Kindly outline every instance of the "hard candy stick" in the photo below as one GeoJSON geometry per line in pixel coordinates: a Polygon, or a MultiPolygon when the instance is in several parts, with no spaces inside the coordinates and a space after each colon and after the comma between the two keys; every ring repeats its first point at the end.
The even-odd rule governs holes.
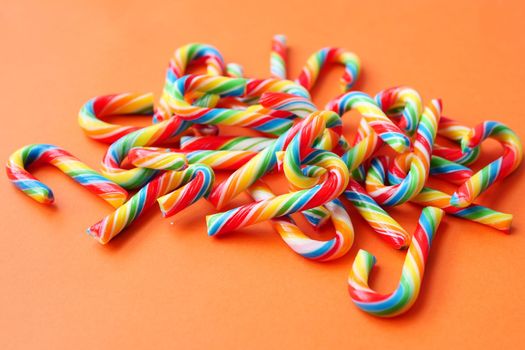
{"type": "MultiPolygon", "coordinates": [[[[433,150],[433,155],[435,155],[463,165],[468,165],[476,161],[480,153],[480,148],[478,147],[463,149],[452,147],[446,147],[435,144],[433,150]]],[[[472,130],[468,127],[460,124],[451,118],[442,116],[439,123],[438,135],[455,142],[460,143],[463,138],[472,130]]]]}
{"type": "Polygon", "coordinates": [[[259,152],[269,147],[276,140],[271,138],[261,137],[239,136],[214,136],[202,137],[182,136],[180,142],[180,146],[181,150],[189,151],[206,150],[237,150],[259,152]]]}
{"type": "Polygon", "coordinates": [[[34,144],[23,147],[12,154],[9,159],[6,166],[7,176],[15,186],[31,198],[40,203],[49,204],[54,201],[54,196],[51,189],[31,175],[26,169],[31,165],[46,163],[55,166],[78,183],[110,204],[114,207],[118,207],[127,200],[128,193],[122,187],[104,177],[94,170],[63,149],[53,145],[45,144],[34,144]]]}
{"type": "Polygon", "coordinates": [[[316,52],[309,57],[297,80],[297,82],[309,90],[311,90],[316,82],[323,68],[327,65],[333,63],[343,64],[345,68],[345,71],[341,81],[342,92],[346,92],[354,85],[358,78],[360,71],[360,61],[357,55],[351,52],[338,48],[333,48],[327,47],[316,52]]]}
{"type": "MultiPolygon", "coordinates": [[[[186,94],[196,91],[205,92],[211,94],[217,94],[221,96],[248,96],[247,80],[240,78],[232,78],[216,76],[202,76],[190,75],[177,79],[169,93],[169,97],[168,102],[171,108],[178,118],[196,123],[205,123],[238,126],[250,128],[263,132],[271,134],[279,135],[290,128],[293,122],[288,119],[273,117],[265,114],[244,110],[220,108],[212,108],[195,106],[187,102],[185,98],[186,94]]],[[[277,83],[268,87],[277,86],[277,83]]]]}
{"type": "MultiPolygon", "coordinates": [[[[126,228],[146,211],[155,204],[158,199],[185,184],[189,187],[174,194],[174,202],[170,196],[163,199],[163,209],[167,214],[171,214],[181,209],[180,203],[190,204],[197,200],[202,196],[206,194],[206,186],[210,186],[205,181],[214,181],[208,177],[195,182],[191,182],[197,173],[202,173],[201,169],[208,168],[203,165],[193,165],[182,171],[167,171],[161,174],[148,183],[143,187],[125,203],[119,207],[113,212],[97,223],[88,228],[87,232],[103,245],[108,242],[126,228]]],[[[209,168],[203,171],[211,171],[209,168]]]]}
{"type": "Polygon", "coordinates": [[[485,139],[490,138],[494,139],[500,142],[504,149],[504,154],[500,157],[483,168],[462,185],[458,189],[453,195],[451,199],[451,204],[462,209],[472,203],[476,198],[490,187],[494,183],[506,177],[514,171],[521,163],[523,156],[523,151],[520,139],[510,128],[498,122],[492,121],[486,121],[474,128],[462,141],[462,146],[463,150],[469,149],[479,146],[485,139]]]}
{"type": "Polygon", "coordinates": [[[232,78],[241,78],[244,76],[244,72],[243,68],[240,64],[234,63],[228,63],[226,67],[226,71],[228,76],[232,78]]]}
{"type": "Polygon", "coordinates": [[[287,62],[287,56],[286,37],[283,35],[275,35],[273,38],[270,59],[270,66],[271,76],[278,79],[286,79],[287,74],[286,70],[287,62]]]}
{"type": "MultiPolygon", "coordinates": [[[[285,149],[292,139],[301,129],[307,126],[308,118],[295,125],[284,134],[279,137],[268,147],[262,151],[235,172],[227,179],[215,187],[212,191],[209,197],[210,201],[219,209],[243,191],[250,187],[256,181],[273,169],[277,163],[276,153],[285,149]]],[[[334,114],[329,114],[329,119],[327,122],[328,127],[340,128],[340,118],[334,114]]]]}
{"type": "Polygon", "coordinates": [[[368,194],[359,183],[352,179],[350,179],[349,184],[344,193],[345,197],[349,200],[359,213],[382,239],[396,249],[402,249],[407,247],[410,240],[409,235],[404,228],[383,209],[368,194]]]}
{"type": "Polygon", "coordinates": [[[480,205],[472,204],[464,208],[459,208],[455,207],[450,204],[451,196],[441,191],[427,187],[424,187],[422,191],[414,198],[410,201],[422,206],[432,206],[437,207],[443,210],[448,214],[494,228],[508,234],[510,229],[513,217],[511,214],[503,213],[480,205]]]}
{"type": "Polygon", "coordinates": [[[153,119],[155,123],[166,120],[171,117],[173,113],[167,101],[168,99],[169,91],[172,87],[174,82],[179,78],[185,75],[189,66],[203,61],[207,67],[207,74],[212,75],[223,75],[225,68],[224,59],[218,50],[214,47],[206,44],[193,43],[180,47],[175,51],[173,56],[170,60],[166,75],[163,91],[158,108],[155,112],[153,119]]]}
{"type": "Polygon", "coordinates": [[[414,145],[413,155],[410,159],[410,168],[405,177],[398,183],[389,186],[385,185],[386,170],[384,162],[374,159],[366,177],[366,187],[367,191],[379,204],[390,206],[398,205],[406,202],[418,194],[424,186],[428,178],[430,167],[430,160],[439,120],[441,113],[441,102],[438,100],[433,100],[429,107],[426,107],[420,120],[414,145]]]}
{"type": "Polygon", "coordinates": [[[423,113],[423,106],[421,97],[417,91],[409,87],[403,86],[386,89],[380,92],[375,96],[375,100],[379,106],[388,116],[401,119],[398,126],[410,135],[414,134],[417,128],[421,114],[423,113]]]}
{"type": "Polygon", "coordinates": [[[359,251],[353,265],[348,278],[349,292],[354,304],[363,311],[372,315],[382,317],[391,317],[399,315],[409,310],[415,302],[419,294],[427,260],[434,237],[443,215],[443,210],[432,207],[427,207],[423,210],[409,248],[402,270],[400,282],[396,290],[388,294],[380,294],[369,287],[368,283],[369,275],[375,263],[375,257],[363,249],[359,251]]]}
{"type": "Polygon", "coordinates": [[[185,165],[186,161],[190,164],[204,164],[215,170],[235,170],[243,165],[257,154],[256,152],[246,151],[220,151],[210,150],[188,151],[165,148],[149,147],[142,148],[138,147],[133,149],[129,152],[128,159],[134,166],[160,170],[179,170],[185,165]]]}
{"type": "Polygon", "coordinates": [[[360,92],[350,92],[344,94],[327,105],[326,109],[331,110],[341,115],[353,109],[357,110],[365,119],[370,126],[382,140],[398,153],[402,153],[407,150],[410,145],[410,141],[406,135],[402,132],[400,128],[391,121],[377,105],[373,99],[364,93],[360,92]]]}
{"type": "Polygon", "coordinates": [[[81,109],[78,116],[78,121],[80,126],[89,137],[101,142],[111,144],[123,136],[139,129],[139,127],[133,126],[124,126],[112,124],[103,121],[104,118],[114,116],[124,116],[151,115],[153,112],[153,95],[149,93],[144,94],[128,93],[100,96],[93,98],[86,103],[81,109]]]}
{"type": "MultiPolygon", "coordinates": [[[[345,255],[351,247],[354,239],[354,232],[351,220],[343,205],[339,200],[336,199],[331,202],[326,203],[326,207],[331,211],[331,219],[336,231],[336,236],[328,241],[321,241],[312,239],[302,232],[290,216],[286,216],[275,218],[271,220],[273,226],[287,245],[298,254],[308,259],[319,261],[327,261],[336,259],[345,255]]],[[[266,184],[261,181],[258,181],[247,191],[254,200],[259,201],[274,198],[275,196],[266,184]]]]}
{"type": "MultiPolygon", "coordinates": [[[[208,234],[214,235],[233,230],[241,227],[284,215],[317,207],[338,197],[345,190],[349,177],[348,170],[340,158],[330,152],[318,150],[311,159],[316,165],[327,169],[327,175],[323,182],[309,189],[281,195],[275,198],[254,203],[231,210],[227,212],[207,216],[208,234]]],[[[295,167],[303,161],[306,156],[305,152],[324,131],[329,120],[334,114],[324,111],[314,113],[305,120],[305,125],[291,141],[286,149],[284,165],[285,173],[289,181],[298,186],[304,185],[299,181],[305,180],[296,174],[295,167]]],[[[252,183],[258,179],[254,178],[252,183]]]]}

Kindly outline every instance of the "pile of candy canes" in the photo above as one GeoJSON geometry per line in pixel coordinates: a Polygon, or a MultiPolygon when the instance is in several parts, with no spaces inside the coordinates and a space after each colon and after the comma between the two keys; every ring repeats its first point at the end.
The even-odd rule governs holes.
{"type": "Polygon", "coordinates": [[[240,64],[226,64],[218,49],[206,44],[190,44],[177,49],[170,61],[162,96],[156,108],[151,94],[126,93],[96,97],[88,101],[80,110],[78,121],[87,136],[109,145],[99,174],[62,148],[47,144],[28,145],[13,153],[7,164],[7,175],[16,187],[38,202],[50,205],[54,199],[51,189],[31,175],[25,168],[38,163],[52,164],[114,207],[115,211],[88,229],[88,233],[104,245],[157,203],[165,217],[170,217],[203,197],[220,210],[243,191],[253,197],[253,203],[207,216],[208,235],[217,236],[249,225],[268,220],[291,249],[305,258],[320,261],[333,260],[345,255],[353,244],[354,232],[350,217],[339,197],[346,197],[378,235],[395,249],[408,249],[398,288],[390,294],[379,294],[368,286],[368,276],[375,263],[375,257],[363,249],[358,252],[348,278],[351,298],[362,311],[378,316],[395,316],[407,311],[417,299],[432,240],[445,212],[507,233],[513,216],[474,204],[474,200],[496,182],[511,174],[522,161],[522,147],[516,134],[500,122],[486,121],[470,128],[442,115],[442,102],[434,98],[424,105],[418,92],[408,87],[389,88],[372,97],[362,92],[349,91],[360,74],[360,60],[355,54],[338,48],[325,48],[312,54],[296,80],[287,80],[287,50],[284,36],[278,34],[273,41],[270,61],[271,78],[261,79],[245,78],[240,64]],[[312,101],[309,93],[326,65],[341,64],[345,69],[341,82],[343,93],[321,110],[312,101]],[[383,208],[400,205],[408,201],[423,206],[416,231],[411,236],[383,208]],[[331,220],[336,236],[326,241],[312,239],[302,232],[291,217],[292,213],[300,213],[316,228],[331,220]],[[481,143],[488,138],[497,140],[504,148],[504,154],[475,173],[468,167],[478,159],[481,143]],[[153,124],[143,128],[111,124],[103,120],[108,116],[153,115],[153,124]],[[290,193],[275,195],[263,180],[266,174],[282,171],[290,185],[290,193]],[[342,115],[355,109],[362,117],[353,140],[348,142],[342,133],[342,115]],[[220,136],[218,125],[244,127],[260,132],[260,136],[220,136]],[[451,196],[427,185],[430,175],[460,186],[451,196]],[[205,64],[207,75],[186,75],[188,68],[205,64]],[[215,183],[215,170],[232,171],[227,180],[215,183]],[[436,143],[437,135],[458,144],[452,147],[436,143]],[[382,152],[389,147],[391,155],[382,152]]]}

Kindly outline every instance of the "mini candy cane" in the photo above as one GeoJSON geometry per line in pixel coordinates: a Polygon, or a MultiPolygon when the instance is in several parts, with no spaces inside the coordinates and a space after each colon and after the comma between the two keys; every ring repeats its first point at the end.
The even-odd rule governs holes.
{"type": "MultiPolygon", "coordinates": [[[[224,181],[216,186],[212,191],[209,197],[210,201],[219,209],[243,191],[250,187],[256,181],[273,169],[277,163],[276,153],[285,149],[294,137],[302,128],[307,128],[308,118],[295,125],[285,133],[276,139],[271,145],[260,152],[243,166],[233,173],[224,181]]],[[[341,129],[341,119],[334,113],[328,113],[324,112],[328,115],[327,128],[341,129]]]]}
{"type": "MultiPolygon", "coordinates": [[[[331,212],[331,217],[336,233],[335,237],[327,241],[321,241],[312,239],[303,233],[290,216],[286,216],[275,218],[271,220],[273,226],[280,235],[286,244],[294,251],[305,258],[320,261],[328,261],[336,259],[345,255],[351,247],[354,239],[354,232],[351,220],[343,205],[339,200],[336,199],[325,204],[331,212]]],[[[267,200],[276,197],[266,184],[261,181],[257,181],[253,186],[249,188],[248,192],[255,201],[267,200]]]]}
{"type": "Polygon", "coordinates": [[[175,137],[182,134],[191,124],[178,118],[172,118],[138,130],[124,136],[111,145],[104,156],[102,164],[102,172],[104,176],[126,188],[131,189],[140,188],[153,178],[158,171],[144,168],[125,169],[121,167],[121,163],[127,155],[130,149],[134,147],[150,146],[173,139],[175,137]]]}
{"type": "Polygon", "coordinates": [[[167,171],[154,179],[148,183],[143,187],[125,203],[116,210],[97,223],[88,228],[87,232],[102,244],[106,244],[150,208],[159,198],[162,212],[165,217],[173,214],[196,201],[203,196],[207,194],[213,182],[213,173],[210,168],[201,164],[197,165],[193,165],[182,171],[167,171]],[[185,184],[183,187],[171,194],[168,193],[185,184]]]}
{"type": "MultiPolygon", "coordinates": [[[[345,164],[334,153],[318,150],[311,153],[310,160],[320,167],[327,169],[325,178],[323,182],[309,189],[286,194],[270,199],[250,204],[222,213],[207,216],[208,234],[211,236],[230,231],[245,226],[273,218],[317,207],[338,197],[345,189],[349,179],[349,174],[345,164]]],[[[318,137],[322,134],[332,114],[326,111],[314,113],[305,120],[306,124],[292,140],[286,150],[284,163],[285,173],[290,175],[291,171],[286,168],[295,168],[297,164],[301,163],[306,155],[300,150],[305,150],[318,137]]]]}
{"type": "Polygon", "coordinates": [[[401,130],[398,126],[393,123],[376,104],[374,100],[363,92],[349,92],[328,104],[325,109],[332,110],[341,116],[352,109],[356,109],[365,119],[370,126],[378,135],[382,140],[398,153],[402,153],[407,150],[410,145],[410,141],[401,130]]]}
{"type": "Polygon", "coordinates": [[[384,185],[386,173],[386,169],[377,158],[373,160],[366,178],[366,188],[368,193],[380,204],[390,206],[399,205],[409,200],[418,194],[424,186],[427,180],[430,168],[430,162],[432,147],[434,143],[441,111],[441,102],[438,100],[432,100],[430,106],[425,108],[417,129],[416,139],[410,163],[410,169],[402,180],[394,185],[388,186],[384,185]]]}
{"type": "Polygon", "coordinates": [[[510,229],[513,217],[512,214],[502,213],[480,205],[472,204],[464,208],[458,208],[451,205],[450,202],[452,197],[445,193],[435,189],[424,187],[420,193],[410,201],[422,206],[432,206],[437,207],[443,210],[448,214],[464,219],[494,228],[508,234],[510,229]]]}
{"type": "Polygon", "coordinates": [[[226,71],[228,76],[232,78],[242,78],[244,75],[243,67],[239,64],[235,63],[228,63],[226,67],[226,71]]]}
{"type": "Polygon", "coordinates": [[[243,110],[201,107],[192,105],[185,100],[185,95],[190,92],[195,91],[199,91],[222,96],[241,96],[246,95],[246,80],[239,78],[232,78],[216,76],[201,76],[189,75],[181,78],[174,82],[173,88],[168,91],[170,93],[168,102],[171,108],[178,118],[196,123],[205,123],[240,126],[254,129],[266,133],[279,135],[290,128],[293,122],[288,119],[272,117],[265,114],[243,110]]]}
{"type": "Polygon", "coordinates": [[[243,165],[257,154],[256,152],[246,151],[220,151],[210,150],[188,151],[165,148],[149,147],[142,148],[138,147],[130,150],[128,157],[129,161],[134,165],[138,167],[143,167],[151,169],[164,170],[175,170],[180,167],[180,163],[186,163],[186,159],[189,164],[203,164],[207,165],[214,170],[235,170],[243,165]]]}
{"type": "Polygon", "coordinates": [[[426,264],[431,245],[442,218],[443,210],[432,207],[427,207],[423,210],[409,248],[402,270],[400,282],[396,290],[389,294],[380,294],[370,288],[368,284],[369,275],[376,261],[373,255],[364,250],[359,251],[354,262],[348,278],[348,282],[350,295],[355,305],[366,313],[381,317],[391,317],[399,315],[409,310],[415,302],[419,294],[426,264]]]}
{"type": "Polygon", "coordinates": [[[78,122],[80,126],[89,137],[101,142],[111,144],[123,136],[139,129],[139,127],[131,126],[124,126],[112,124],[103,121],[104,118],[112,116],[120,116],[151,115],[153,112],[153,95],[149,93],[144,94],[125,93],[95,97],[88,101],[81,109],[78,116],[78,122]]]}
{"type": "Polygon", "coordinates": [[[12,154],[9,159],[6,166],[7,176],[17,188],[36,201],[45,204],[51,204],[54,200],[54,196],[51,189],[31,175],[26,169],[29,165],[45,163],[55,166],[78,183],[110,204],[114,207],[118,207],[126,201],[128,194],[126,190],[104,177],[94,170],[89,167],[65,150],[56,146],[47,144],[34,144],[23,147],[12,154]]]}
{"type": "Polygon", "coordinates": [[[359,183],[352,179],[350,179],[349,184],[344,193],[345,197],[349,200],[359,213],[382,239],[396,249],[402,249],[407,247],[410,240],[410,237],[403,227],[375,202],[361,186],[359,183]]]}
{"type": "Polygon", "coordinates": [[[451,205],[458,207],[463,208],[472,203],[474,199],[489,188],[493,183],[506,177],[514,171],[521,163],[523,156],[522,146],[519,137],[508,127],[498,122],[492,121],[486,121],[471,130],[462,141],[462,148],[464,151],[480,145],[486,138],[492,138],[500,142],[504,149],[504,154],[496,160],[486,166],[481,170],[475,174],[458,189],[453,195],[451,199],[451,205]]]}
{"type": "Polygon", "coordinates": [[[375,96],[375,100],[378,105],[388,116],[401,119],[398,126],[410,135],[414,134],[417,128],[421,114],[423,113],[423,107],[421,97],[417,91],[409,87],[401,86],[383,90],[375,96]]]}
{"type": "Polygon", "coordinates": [[[259,152],[271,146],[275,139],[262,137],[240,136],[203,136],[199,137],[183,136],[180,140],[180,146],[181,150],[189,151],[198,150],[238,150],[259,152]]]}
{"type": "MultiPolygon", "coordinates": [[[[476,147],[464,149],[445,147],[435,144],[433,150],[433,155],[439,156],[448,160],[464,165],[468,165],[476,161],[479,156],[480,148],[476,147]]],[[[461,142],[464,137],[472,130],[468,127],[460,124],[451,118],[442,116],[439,123],[438,135],[455,142],[461,142]]]]}
{"type": "Polygon", "coordinates": [[[328,47],[320,50],[309,57],[297,80],[297,82],[309,90],[311,90],[316,82],[321,71],[328,63],[339,63],[345,65],[345,71],[343,76],[341,79],[342,91],[345,92],[349,90],[355,84],[360,72],[360,61],[357,55],[351,52],[338,48],[332,48],[328,47]]]}
{"type": "Polygon", "coordinates": [[[272,48],[270,58],[270,66],[271,76],[278,79],[286,79],[287,74],[286,69],[287,58],[287,54],[286,37],[283,35],[274,35],[272,42],[272,48]]]}
{"type": "Polygon", "coordinates": [[[225,64],[221,54],[215,47],[205,44],[194,43],[183,46],[176,50],[170,62],[166,73],[166,77],[162,95],[160,100],[159,107],[155,112],[153,119],[155,123],[168,119],[173,113],[168,103],[167,103],[169,92],[176,80],[186,74],[187,69],[190,64],[205,61],[208,75],[222,75],[225,69],[225,64]]]}

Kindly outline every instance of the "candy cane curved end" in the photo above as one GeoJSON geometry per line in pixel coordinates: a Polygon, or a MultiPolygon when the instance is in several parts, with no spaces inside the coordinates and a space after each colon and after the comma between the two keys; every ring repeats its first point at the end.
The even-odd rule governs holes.
{"type": "Polygon", "coordinates": [[[409,310],[418,298],[427,259],[434,236],[444,214],[443,210],[433,207],[425,207],[422,212],[402,269],[401,278],[396,290],[388,294],[380,294],[369,287],[368,283],[369,275],[377,260],[373,255],[363,250],[359,251],[354,262],[348,278],[349,292],[352,300],[357,307],[363,311],[372,315],[382,317],[391,317],[399,315],[409,310]]]}

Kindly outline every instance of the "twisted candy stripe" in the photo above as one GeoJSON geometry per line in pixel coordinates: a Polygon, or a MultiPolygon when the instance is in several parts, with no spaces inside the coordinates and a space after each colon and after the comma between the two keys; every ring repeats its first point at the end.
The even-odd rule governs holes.
{"type": "Polygon", "coordinates": [[[228,63],[226,67],[226,71],[227,75],[228,76],[232,78],[241,78],[244,76],[244,72],[243,68],[240,64],[234,63],[228,63]]]}
{"type": "Polygon", "coordinates": [[[391,317],[399,315],[409,310],[418,297],[430,248],[436,231],[441,221],[443,214],[443,210],[432,207],[427,207],[423,210],[409,248],[402,270],[400,282],[396,290],[389,294],[380,294],[370,288],[368,284],[369,275],[376,261],[373,255],[364,250],[359,251],[354,262],[348,278],[349,290],[352,300],[358,308],[372,315],[383,317],[391,317]]]}
{"type": "Polygon", "coordinates": [[[310,114],[318,110],[317,108],[311,100],[302,96],[298,96],[293,94],[286,93],[272,92],[268,92],[263,94],[259,100],[260,104],[265,107],[272,110],[283,111],[291,112],[292,114],[297,116],[301,118],[305,118],[310,114]]]}
{"type": "Polygon", "coordinates": [[[263,137],[235,136],[216,136],[200,137],[182,136],[180,142],[181,149],[186,151],[207,150],[239,150],[259,152],[270,146],[276,139],[272,139],[263,137]]]}
{"type": "Polygon", "coordinates": [[[410,162],[410,168],[406,176],[400,182],[390,186],[385,186],[386,168],[380,164],[379,158],[374,159],[366,177],[366,188],[368,193],[380,204],[390,206],[398,205],[406,202],[418,194],[424,186],[428,178],[430,167],[430,160],[439,120],[441,113],[441,102],[438,100],[433,100],[429,107],[426,107],[421,118],[418,126],[414,148],[410,162]]]}
{"type": "Polygon", "coordinates": [[[508,127],[498,122],[492,121],[485,121],[474,128],[462,141],[461,146],[464,151],[479,146],[486,138],[492,138],[500,142],[504,149],[504,154],[483,168],[462,185],[458,189],[453,195],[451,199],[451,204],[457,207],[464,208],[470,204],[482,193],[497,181],[506,177],[514,171],[518,167],[522,160],[523,156],[522,146],[519,137],[508,127]]]}
{"type": "Polygon", "coordinates": [[[178,118],[171,118],[164,121],[138,130],[124,136],[111,145],[104,156],[102,166],[102,172],[104,176],[126,188],[131,189],[139,188],[147,183],[154,177],[157,172],[156,170],[142,168],[124,169],[121,167],[121,163],[125,158],[131,148],[136,147],[150,146],[164,142],[182,134],[191,124],[178,118]]]}
{"type": "Polygon", "coordinates": [[[29,173],[26,168],[33,164],[39,164],[46,163],[55,166],[78,183],[110,204],[114,207],[118,207],[126,201],[128,194],[126,190],[104,177],[94,170],[89,167],[65,150],[56,146],[47,144],[34,144],[23,147],[12,154],[9,159],[6,166],[7,176],[16,187],[37,202],[45,204],[51,204],[54,200],[54,196],[52,190],[29,173]]]}
{"type": "Polygon", "coordinates": [[[107,216],[97,223],[88,228],[87,232],[102,244],[105,244],[127,227],[153,205],[158,199],[164,216],[173,215],[178,211],[191,204],[207,193],[213,182],[213,173],[209,167],[200,164],[198,165],[193,165],[182,171],[167,171],[154,179],[148,183],[143,187],[125,203],[112,213],[107,216]],[[167,194],[185,184],[186,185],[173,193],[167,194]]]}
{"type": "Polygon", "coordinates": [[[239,168],[256,155],[256,152],[246,151],[225,151],[205,150],[193,151],[175,150],[164,148],[149,147],[143,148],[136,147],[129,152],[128,158],[132,164],[138,167],[143,167],[151,169],[164,170],[176,170],[180,163],[187,161],[190,164],[204,164],[210,167],[214,170],[234,170],[239,168]]]}
{"type": "Polygon", "coordinates": [[[81,109],[78,116],[78,122],[80,126],[89,137],[101,142],[111,144],[123,136],[139,129],[139,127],[131,126],[124,126],[112,124],[103,121],[104,118],[112,116],[122,116],[151,115],[153,112],[153,95],[149,93],[145,94],[123,93],[96,97],[88,101],[81,109]]]}
{"type": "Polygon", "coordinates": [[[354,84],[356,82],[360,72],[360,61],[357,55],[351,52],[338,48],[332,48],[328,47],[318,51],[309,57],[298,78],[297,77],[297,82],[309,90],[313,88],[321,71],[327,64],[334,63],[339,63],[345,65],[345,71],[343,76],[341,79],[342,91],[345,92],[349,90],[354,84]]]}
{"type": "Polygon", "coordinates": [[[345,197],[349,200],[359,213],[382,239],[396,249],[402,249],[407,247],[410,240],[409,234],[405,230],[403,227],[375,202],[361,186],[359,183],[352,179],[350,179],[349,184],[344,193],[345,197]]]}
{"type": "MultiPolygon", "coordinates": [[[[328,261],[336,259],[345,255],[350,249],[353,243],[354,237],[354,232],[351,220],[342,203],[336,199],[325,204],[331,212],[331,219],[336,231],[335,237],[327,241],[314,240],[304,234],[289,215],[271,219],[273,226],[287,245],[298,254],[308,259],[319,261],[328,261]]],[[[275,196],[266,184],[259,180],[247,191],[255,201],[260,201],[275,198],[275,196]]]]}
{"type": "Polygon", "coordinates": [[[153,118],[154,122],[158,122],[169,119],[173,113],[168,103],[169,92],[176,80],[186,74],[187,69],[191,64],[205,61],[207,68],[207,74],[212,75],[222,75],[225,69],[225,64],[221,54],[215,47],[204,44],[194,43],[183,46],[176,50],[170,61],[166,74],[165,82],[158,109],[156,110],[153,118]]]}
{"type": "Polygon", "coordinates": [[[181,78],[174,82],[172,89],[168,91],[170,92],[168,103],[178,118],[196,123],[205,123],[238,126],[250,128],[266,133],[279,135],[291,127],[292,123],[289,119],[273,117],[268,115],[246,110],[238,110],[234,109],[201,107],[192,105],[185,100],[185,95],[194,91],[199,91],[222,96],[241,96],[246,95],[246,80],[241,78],[232,78],[217,76],[203,76],[189,75],[181,78]]]}
{"type": "Polygon", "coordinates": [[[410,141],[405,134],[401,131],[399,127],[392,122],[376,104],[374,100],[363,92],[351,92],[343,95],[337,99],[331,102],[327,105],[327,109],[332,110],[342,116],[345,113],[355,108],[365,119],[370,126],[378,135],[381,139],[397,152],[401,153],[407,150],[410,145],[410,141]]]}
{"type": "MultiPolygon", "coordinates": [[[[276,153],[284,150],[299,131],[307,127],[310,119],[306,118],[276,139],[271,145],[260,152],[243,166],[233,173],[224,181],[215,187],[212,191],[209,197],[210,201],[219,209],[240,193],[248,188],[259,179],[273,169],[277,163],[277,158],[276,153]]],[[[341,129],[341,120],[336,114],[324,112],[328,117],[327,128],[341,129]]]]}
{"type": "Polygon", "coordinates": [[[286,71],[287,54],[286,39],[285,35],[275,35],[273,38],[270,59],[270,66],[271,76],[278,79],[286,79],[287,72],[286,71]]]}
{"type": "MultiPolygon", "coordinates": [[[[444,147],[436,144],[433,150],[433,155],[439,156],[448,160],[464,165],[468,165],[476,161],[480,153],[480,148],[476,147],[463,149],[457,148],[444,147]]],[[[472,130],[468,127],[460,124],[451,118],[442,116],[439,123],[438,135],[452,141],[461,143],[462,139],[472,130]]]]}
{"type": "Polygon", "coordinates": [[[417,128],[420,117],[423,111],[422,99],[418,92],[411,88],[405,86],[401,86],[383,90],[375,96],[375,100],[379,107],[390,117],[399,118],[399,127],[410,135],[414,134],[417,128]]]}
{"type": "MultiPolygon", "coordinates": [[[[334,153],[318,150],[309,159],[317,166],[327,168],[326,177],[323,182],[309,189],[285,194],[271,199],[249,204],[226,212],[207,216],[208,232],[210,236],[215,235],[269,219],[317,207],[338,197],[346,188],[349,178],[349,174],[345,164],[334,153]]],[[[286,168],[295,168],[296,164],[300,164],[306,156],[301,150],[307,149],[323,132],[332,114],[329,112],[324,111],[314,113],[305,120],[305,125],[292,140],[286,150],[284,167],[289,175],[293,171],[286,168]]],[[[252,183],[258,180],[254,179],[252,183]]]]}
{"type": "Polygon", "coordinates": [[[451,196],[441,191],[426,187],[424,187],[422,191],[414,198],[410,201],[422,206],[432,206],[437,207],[443,210],[448,214],[497,229],[505,233],[509,232],[511,225],[513,216],[510,214],[502,213],[480,205],[472,204],[464,208],[459,208],[455,207],[450,204],[451,196]]]}

